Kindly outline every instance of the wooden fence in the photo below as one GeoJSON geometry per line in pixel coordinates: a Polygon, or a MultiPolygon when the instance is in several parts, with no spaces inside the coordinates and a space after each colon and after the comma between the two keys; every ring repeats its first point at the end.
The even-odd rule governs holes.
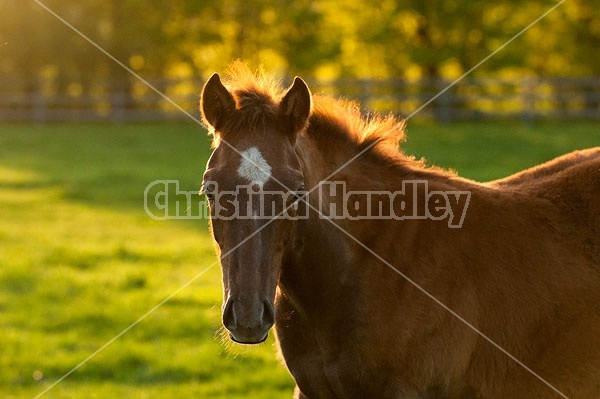
{"type": "MultiPolygon", "coordinates": [[[[600,77],[579,78],[528,78],[510,79],[488,78],[466,78],[450,88],[421,110],[414,112],[451,84],[449,80],[363,79],[343,79],[327,82],[308,80],[309,85],[314,92],[321,92],[358,101],[365,111],[391,112],[406,117],[446,121],[496,119],[544,120],[600,120],[600,77]]],[[[132,79],[125,90],[109,81],[93,82],[83,85],[79,83],[63,83],[59,87],[51,82],[32,82],[21,79],[1,78],[0,83],[0,122],[25,122],[106,121],[116,122],[181,120],[188,118],[185,114],[142,83],[132,79]]],[[[199,117],[198,104],[202,81],[162,79],[150,79],[150,83],[194,117],[199,117]]]]}

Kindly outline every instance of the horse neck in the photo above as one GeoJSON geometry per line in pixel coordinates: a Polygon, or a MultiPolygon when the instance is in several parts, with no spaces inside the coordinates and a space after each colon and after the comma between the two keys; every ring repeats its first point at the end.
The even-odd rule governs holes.
{"type": "MultiPolygon", "coordinates": [[[[350,248],[351,244],[339,231],[326,220],[321,217],[315,209],[308,208],[308,219],[301,219],[296,221],[294,236],[286,248],[279,287],[282,292],[294,302],[296,308],[310,307],[309,301],[317,308],[327,303],[319,303],[324,294],[330,295],[335,289],[342,289],[341,278],[349,272],[348,267],[352,265],[350,248]]],[[[318,203],[319,193],[318,189],[311,190],[323,179],[327,178],[329,174],[335,171],[332,160],[328,158],[331,154],[327,155],[322,153],[315,142],[305,137],[300,137],[296,144],[296,151],[302,164],[306,188],[311,191],[307,202],[314,206],[318,203]]]]}
{"type": "MultiPolygon", "coordinates": [[[[376,228],[377,221],[365,221],[366,224],[339,219],[332,221],[325,219],[319,212],[327,201],[321,202],[325,189],[314,188],[324,179],[331,181],[341,178],[352,184],[364,179],[385,186],[385,181],[390,179],[389,171],[380,167],[367,171],[363,170],[365,161],[360,158],[350,163],[337,173],[338,169],[359,152],[355,149],[342,148],[338,151],[322,151],[317,142],[302,138],[297,141],[296,150],[303,165],[306,186],[311,192],[307,201],[318,210],[310,207],[307,219],[296,221],[294,236],[287,248],[279,288],[299,307],[311,308],[317,313],[335,305],[331,304],[332,298],[340,298],[347,292],[357,292],[362,281],[361,273],[365,273],[365,268],[360,268],[359,257],[366,253],[346,232],[362,241],[366,232],[360,229],[368,224],[369,229],[376,228]]],[[[374,187],[370,189],[383,189],[374,187]]]]}
{"type": "MultiPolygon", "coordinates": [[[[347,291],[360,289],[361,282],[367,280],[368,269],[361,264],[367,256],[371,262],[374,258],[355,239],[377,252],[376,245],[385,243],[377,242],[380,231],[386,230],[399,245],[414,246],[421,225],[418,220],[405,220],[401,223],[378,220],[353,221],[344,219],[328,220],[311,208],[308,219],[297,221],[294,237],[287,249],[286,262],[282,271],[281,289],[292,298],[296,297],[298,307],[309,301],[317,311],[327,309],[328,302],[347,291]]],[[[314,141],[304,138],[297,141],[296,149],[303,165],[306,187],[312,189],[308,201],[320,211],[323,204],[330,200],[324,198],[327,190],[314,189],[322,179],[334,180],[339,179],[347,182],[349,190],[400,190],[405,180],[427,180],[430,190],[458,189],[464,183],[445,172],[431,170],[399,160],[392,168],[374,158],[366,158],[366,154],[350,163],[332,177],[329,176],[358,153],[357,149],[343,149],[339,152],[322,150],[314,141]]],[[[413,265],[395,265],[405,271],[413,265]]],[[[339,196],[336,205],[341,206],[339,196]]]]}

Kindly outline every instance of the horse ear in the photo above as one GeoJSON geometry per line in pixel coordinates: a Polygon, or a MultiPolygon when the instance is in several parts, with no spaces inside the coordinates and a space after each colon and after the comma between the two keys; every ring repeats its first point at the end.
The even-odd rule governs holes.
{"type": "Polygon", "coordinates": [[[201,97],[201,103],[200,107],[205,121],[214,128],[217,129],[221,121],[230,113],[235,109],[235,101],[233,97],[223,85],[218,74],[214,73],[209,79],[204,86],[201,97]]]}
{"type": "Polygon", "coordinates": [[[306,125],[311,109],[311,93],[306,83],[300,77],[295,77],[293,83],[281,101],[280,108],[284,120],[290,123],[294,133],[299,132],[306,125]]]}

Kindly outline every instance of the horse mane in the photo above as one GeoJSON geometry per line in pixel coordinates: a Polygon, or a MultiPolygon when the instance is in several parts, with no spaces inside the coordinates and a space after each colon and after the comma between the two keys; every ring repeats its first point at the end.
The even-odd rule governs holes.
{"type": "MultiPolygon", "coordinates": [[[[375,156],[376,160],[391,165],[409,165],[424,168],[424,159],[418,160],[401,152],[400,144],[406,140],[405,130],[406,126],[405,120],[391,115],[383,116],[375,113],[364,115],[356,102],[343,100],[323,95],[313,94],[313,105],[306,134],[321,144],[336,147],[345,146],[357,152],[361,152],[368,147],[367,156],[375,156]]],[[[254,71],[241,61],[234,61],[226,70],[223,83],[235,99],[238,116],[227,121],[227,131],[245,132],[253,128],[260,128],[275,120],[279,102],[285,93],[281,86],[282,82],[272,74],[268,73],[261,67],[254,71]]],[[[221,138],[213,132],[214,146],[221,138]]]]}
{"type": "Polygon", "coordinates": [[[406,141],[406,123],[404,119],[398,118],[391,114],[384,116],[376,113],[362,114],[360,107],[356,102],[337,99],[327,96],[313,95],[313,108],[308,129],[308,133],[311,137],[324,145],[338,146],[345,145],[353,148],[358,152],[365,151],[366,156],[375,156],[377,160],[387,163],[391,166],[411,164],[422,168],[425,160],[416,160],[412,157],[404,154],[400,148],[400,144],[406,141]]]}

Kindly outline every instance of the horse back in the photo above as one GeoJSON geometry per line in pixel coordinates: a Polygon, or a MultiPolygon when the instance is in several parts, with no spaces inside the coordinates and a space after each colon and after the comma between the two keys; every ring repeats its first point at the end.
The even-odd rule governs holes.
{"type": "Polygon", "coordinates": [[[600,146],[585,150],[575,151],[505,178],[487,183],[491,187],[519,193],[550,201],[566,219],[580,226],[586,225],[595,233],[600,233],[600,146]]]}

